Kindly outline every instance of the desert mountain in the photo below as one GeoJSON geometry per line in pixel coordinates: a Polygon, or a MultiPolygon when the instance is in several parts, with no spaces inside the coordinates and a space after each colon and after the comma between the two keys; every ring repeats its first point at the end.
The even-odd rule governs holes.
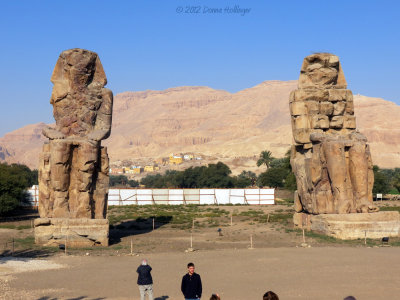
{"type": "MultiPolygon", "coordinates": [[[[170,153],[193,152],[226,161],[240,157],[257,157],[262,150],[268,149],[277,157],[283,156],[290,146],[292,140],[288,102],[290,91],[297,88],[297,81],[266,81],[256,86],[235,93],[204,87],[178,87],[160,91],[125,92],[114,96],[114,107],[112,133],[110,138],[103,143],[108,146],[111,162],[127,159],[167,157],[170,153]]],[[[371,146],[373,162],[382,167],[400,167],[400,148],[396,145],[400,144],[400,106],[386,100],[358,95],[354,95],[357,128],[366,135],[371,146]]],[[[37,167],[38,155],[44,139],[41,133],[44,123],[25,126],[0,138],[0,160],[24,163],[33,168],[37,167]]]]}

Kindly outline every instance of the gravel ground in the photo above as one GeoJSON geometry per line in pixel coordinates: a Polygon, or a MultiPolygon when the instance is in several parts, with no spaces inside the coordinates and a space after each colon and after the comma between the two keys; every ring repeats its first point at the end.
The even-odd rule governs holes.
{"type": "Polygon", "coordinates": [[[399,261],[400,248],[385,247],[379,248],[367,248],[363,247],[351,248],[330,247],[308,248],[294,248],[285,248],[222,250],[198,251],[190,253],[150,253],[137,256],[62,256],[54,257],[47,263],[51,266],[68,266],[68,268],[58,268],[41,271],[15,273],[4,288],[2,299],[86,299],[140,299],[136,283],[137,275],[135,271],[142,258],[147,257],[153,269],[154,288],[156,300],[179,300],[183,299],[179,289],[182,276],[186,271],[186,265],[190,260],[195,263],[197,272],[202,276],[204,292],[202,299],[208,299],[213,292],[220,292],[222,300],[240,300],[261,299],[264,292],[270,290],[277,292],[281,299],[311,299],[326,300],[336,299],[340,300],[349,295],[355,296],[357,300],[370,299],[398,299],[400,292],[400,259],[399,261]]]}
{"type": "Polygon", "coordinates": [[[66,266],[54,262],[49,260],[38,259],[26,258],[5,257],[0,259],[0,276],[5,275],[13,274],[23,272],[41,271],[46,270],[62,268],[66,266]]]}

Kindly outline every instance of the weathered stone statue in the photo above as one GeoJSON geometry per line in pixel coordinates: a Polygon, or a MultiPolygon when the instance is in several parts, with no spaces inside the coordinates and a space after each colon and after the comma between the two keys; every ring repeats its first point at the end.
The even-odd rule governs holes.
{"type": "Polygon", "coordinates": [[[369,214],[361,214],[366,213],[377,212],[378,208],[373,205],[372,190],[374,182],[370,150],[365,136],[356,130],[352,92],[347,89],[347,84],[338,57],[328,53],[318,53],[309,56],[304,59],[299,78],[298,89],[292,92],[290,96],[290,108],[292,123],[293,138],[295,143],[292,147],[291,164],[297,180],[297,190],[295,194],[295,210],[294,221],[295,225],[318,231],[341,238],[355,238],[364,237],[367,231],[374,231],[376,237],[385,234],[395,236],[399,233],[399,219],[398,214],[383,213],[369,214]]]}
{"type": "MultiPolygon", "coordinates": [[[[43,146],[43,151],[40,156],[39,175],[39,213],[41,218],[54,218],[45,220],[49,222],[55,219],[105,219],[106,215],[109,178],[108,176],[109,162],[106,148],[101,146],[101,140],[109,137],[111,129],[113,96],[112,92],[104,87],[108,81],[97,53],[81,49],[71,49],[61,53],[53,72],[51,80],[54,85],[50,102],[53,106],[54,117],[56,121],[56,128],[44,128],[43,133],[50,141],[43,146]]],[[[68,226],[74,222],[68,221],[68,226]]],[[[79,224],[78,220],[73,224],[79,224]]],[[[37,222],[42,224],[43,220],[37,222]]]]}
{"type": "Polygon", "coordinates": [[[352,92],[346,89],[347,85],[337,56],[325,53],[319,53],[308,56],[304,59],[299,80],[299,89],[292,92],[290,98],[290,108],[292,119],[293,136],[296,144],[293,146],[291,162],[297,180],[298,192],[296,196],[296,211],[303,211],[314,214],[368,212],[372,212],[378,209],[372,205],[373,172],[371,157],[366,137],[356,130],[352,92]]]}

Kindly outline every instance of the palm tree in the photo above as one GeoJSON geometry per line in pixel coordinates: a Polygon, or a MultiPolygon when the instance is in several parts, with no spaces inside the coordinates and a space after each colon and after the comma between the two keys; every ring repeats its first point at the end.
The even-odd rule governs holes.
{"type": "Polygon", "coordinates": [[[269,151],[262,151],[260,154],[260,156],[257,162],[257,166],[259,167],[264,164],[266,165],[267,169],[270,167],[270,164],[275,158],[272,157],[272,153],[269,151]]]}

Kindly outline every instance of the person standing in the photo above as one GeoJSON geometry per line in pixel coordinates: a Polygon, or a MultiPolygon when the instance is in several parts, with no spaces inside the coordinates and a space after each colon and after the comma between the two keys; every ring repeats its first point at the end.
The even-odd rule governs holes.
{"type": "Polygon", "coordinates": [[[141,300],[145,300],[145,295],[147,294],[149,300],[153,300],[153,282],[152,278],[151,273],[152,268],[148,265],[147,259],[143,259],[141,265],[137,268],[138,278],[137,283],[139,288],[141,300]]]}
{"type": "Polygon", "coordinates": [[[181,290],[184,296],[185,300],[197,300],[201,298],[202,292],[202,286],[201,279],[200,275],[194,272],[195,271],[195,267],[193,263],[189,263],[187,266],[188,270],[188,273],[183,276],[181,286],[181,290]]]}

